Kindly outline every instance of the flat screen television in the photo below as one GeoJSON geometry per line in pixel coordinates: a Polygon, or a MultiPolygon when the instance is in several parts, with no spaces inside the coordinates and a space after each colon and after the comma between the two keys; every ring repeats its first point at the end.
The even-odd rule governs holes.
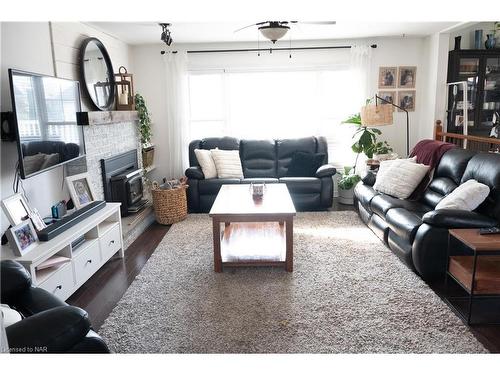
{"type": "Polygon", "coordinates": [[[37,74],[13,69],[9,69],[9,77],[19,158],[19,167],[21,178],[25,179],[45,171],[85,156],[85,147],[83,130],[82,126],[77,125],[76,112],[81,110],[79,83],[75,81],[37,74]]]}

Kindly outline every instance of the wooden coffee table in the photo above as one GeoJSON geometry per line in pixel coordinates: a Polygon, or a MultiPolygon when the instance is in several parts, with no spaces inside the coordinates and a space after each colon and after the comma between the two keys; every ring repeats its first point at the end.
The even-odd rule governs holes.
{"type": "Polygon", "coordinates": [[[262,199],[254,200],[251,193],[249,183],[239,185],[223,185],[220,190],[209,214],[213,221],[214,272],[222,272],[223,266],[282,266],[289,272],[293,272],[293,217],[297,215],[286,184],[268,184],[262,199]],[[221,223],[225,224],[221,231],[221,223]]]}

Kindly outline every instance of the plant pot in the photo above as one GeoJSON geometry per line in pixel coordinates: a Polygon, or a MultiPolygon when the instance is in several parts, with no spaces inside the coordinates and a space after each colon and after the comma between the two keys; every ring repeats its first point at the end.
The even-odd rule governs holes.
{"type": "Polygon", "coordinates": [[[155,149],[153,145],[150,146],[142,149],[142,154],[143,168],[146,169],[152,166],[154,161],[154,155],[155,149]]]}
{"type": "Polygon", "coordinates": [[[353,205],[354,201],[353,199],[354,193],[354,188],[349,188],[351,189],[339,189],[339,202],[342,204],[349,205],[353,205]]]}

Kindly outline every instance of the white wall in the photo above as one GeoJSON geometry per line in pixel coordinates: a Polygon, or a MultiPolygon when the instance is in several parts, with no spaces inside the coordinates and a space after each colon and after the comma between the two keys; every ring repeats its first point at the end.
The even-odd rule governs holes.
{"type": "MultiPolygon", "coordinates": [[[[426,73],[422,65],[426,63],[423,57],[426,46],[423,38],[375,38],[370,40],[318,41],[301,42],[300,45],[326,45],[377,44],[378,48],[372,50],[372,66],[370,74],[370,92],[374,95],[378,90],[378,72],[379,66],[397,66],[404,65],[417,66],[416,96],[416,112],[410,113],[411,145],[415,144],[420,138],[420,114],[427,110],[423,107],[429,104],[422,100],[421,89],[426,81],[426,73]]],[[[166,95],[163,61],[160,51],[165,49],[165,45],[156,44],[154,45],[133,46],[131,50],[131,59],[134,70],[136,91],[141,93],[145,98],[151,113],[153,122],[153,142],[157,145],[155,159],[157,169],[152,175],[153,179],[164,176],[167,170],[166,166],[162,161],[167,148],[167,133],[165,124],[167,116],[165,103],[166,95]]],[[[381,128],[383,134],[381,139],[386,140],[393,146],[396,152],[404,156],[406,147],[406,119],[404,113],[394,112],[395,125],[381,128]]],[[[204,65],[211,67],[220,67],[224,65],[224,60],[229,58],[233,61],[244,58],[253,60],[256,54],[231,54],[206,54],[188,55],[190,60],[190,68],[200,68],[204,65]]],[[[256,48],[255,43],[223,43],[219,44],[207,44],[175,45],[175,50],[193,50],[235,48],[256,48]]],[[[266,59],[288,59],[288,53],[284,57],[277,54],[269,55],[267,53],[260,57],[266,59]]],[[[324,53],[335,54],[346,54],[349,50],[331,50],[324,53]]],[[[314,61],[308,61],[304,57],[304,63],[314,63],[314,61]]],[[[300,42],[295,42],[296,47],[300,42]]]]}
{"type": "MultiPolygon", "coordinates": [[[[51,41],[51,29],[49,23],[16,22],[12,23],[3,22],[0,27],[1,33],[1,52],[0,79],[1,111],[11,111],[10,93],[7,69],[14,68],[49,75],[56,75],[66,78],[77,79],[77,52],[82,39],[88,36],[93,36],[103,41],[109,52],[112,60],[117,59],[115,71],[121,65],[129,66],[128,55],[128,46],[122,42],[100,31],[80,23],[60,23],[54,24],[53,34],[56,47],[54,50],[55,60],[53,58],[53,51],[51,41]]],[[[42,215],[49,215],[51,206],[57,201],[70,198],[63,183],[63,167],[59,167],[23,181],[23,185],[31,205],[39,210],[42,215]]],[[[9,142],[1,142],[1,188],[0,195],[2,199],[13,194],[11,185],[14,177],[16,163],[18,158],[16,144],[9,142]]],[[[9,225],[2,211],[1,216],[1,227],[2,233],[9,225]]]]}
{"type": "Polygon", "coordinates": [[[448,58],[449,34],[434,34],[424,39],[424,50],[423,61],[424,75],[426,79],[422,82],[423,86],[421,92],[421,102],[425,110],[421,111],[419,129],[419,135],[420,139],[429,138],[433,138],[435,120],[439,120],[444,121],[446,105],[446,86],[448,58]]]}

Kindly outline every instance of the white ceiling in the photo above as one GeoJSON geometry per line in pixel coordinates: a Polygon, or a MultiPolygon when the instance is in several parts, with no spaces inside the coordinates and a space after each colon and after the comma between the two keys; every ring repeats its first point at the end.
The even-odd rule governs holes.
{"type": "MultiPolygon", "coordinates": [[[[424,36],[442,31],[457,24],[457,22],[349,22],[337,21],[337,25],[318,25],[302,24],[292,25],[290,31],[292,40],[352,39],[357,38],[403,36],[424,36]]],[[[234,33],[236,29],[249,25],[252,21],[227,23],[172,23],[171,30],[174,43],[244,42],[256,41],[258,37],[257,27],[253,27],[234,33]]],[[[161,29],[156,22],[139,22],[135,23],[115,22],[92,22],[91,25],[118,38],[131,45],[161,43],[160,39],[161,29]]]]}

